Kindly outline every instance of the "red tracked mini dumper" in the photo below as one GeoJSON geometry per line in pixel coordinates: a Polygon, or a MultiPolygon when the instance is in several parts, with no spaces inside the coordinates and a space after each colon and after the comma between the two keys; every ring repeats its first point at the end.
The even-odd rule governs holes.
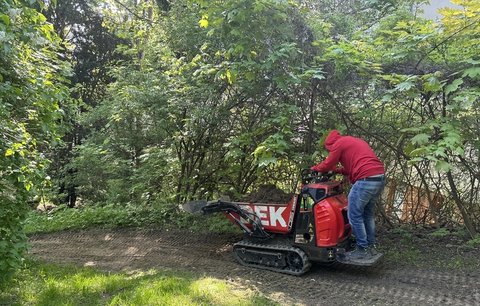
{"type": "Polygon", "coordinates": [[[352,247],[351,229],[347,215],[347,200],[344,194],[341,182],[331,180],[331,175],[315,173],[305,169],[302,173],[302,186],[300,192],[294,195],[288,203],[267,203],[231,202],[220,200],[212,202],[191,202],[184,205],[187,211],[192,211],[193,206],[199,207],[204,214],[223,212],[232,222],[240,227],[244,233],[244,239],[233,246],[234,255],[238,262],[245,266],[260,268],[293,275],[302,275],[310,269],[312,262],[331,263],[338,261],[346,264],[366,266],[373,266],[378,262],[382,255],[378,254],[368,261],[351,262],[345,259],[344,253],[352,247]]]}

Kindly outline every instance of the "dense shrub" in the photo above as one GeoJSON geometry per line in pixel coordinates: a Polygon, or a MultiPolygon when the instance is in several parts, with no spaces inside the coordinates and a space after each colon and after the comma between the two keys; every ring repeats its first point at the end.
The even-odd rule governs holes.
{"type": "Polygon", "coordinates": [[[57,137],[62,115],[59,103],[67,97],[68,92],[64,86],[62,77],[66,68],[58,59],[56,51],[59,41],[53,31],[53,27],[47,23],[45,17],[34,9],[24,6],[21,1],[7,0],[0,0],[0,136],[0,282],[7,280],[13,271],[21,265],[24,251],[26,250],[26,238],[23,232],[22,222],[26,215],[29,200],[36,196],[41,200],[43,188],[46,184],[43,171],[47,161],[39,150],[47,148],[57,137]]]}
{"type": "Polygon", "coordinates": [[[235,227],[221,214],[210,216],[202,216],[185,213],[178,211],[173,205],[154,205],[150,206],[134,205],[128,205],[124,206],[109,204],[111,205],[100,206],[96,205],[75,209],[70,209],[64,206],[59,207],[48,213],[44,213],[33,211],[29,212],[25,225],[25,229],[27,233],[48,232],[70,229],[82,229],[96,227],[104,227],[108,228],[119,227],[155,227],[169,229],[182,229],[200,231],[229,232],[238,232],[239,230],[235,227]]]}

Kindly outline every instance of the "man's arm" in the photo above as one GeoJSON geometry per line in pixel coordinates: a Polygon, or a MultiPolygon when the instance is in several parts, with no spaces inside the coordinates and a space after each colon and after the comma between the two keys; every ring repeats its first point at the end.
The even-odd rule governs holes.
{"type": "Polygon", "coordinates": [[[341,167],[336,167],[333,171],[339,174],[345,175],[349,175],[348,174],[345,168],[341,167]]]}
{"type": "Polygon", "coordinates": [[[340,157],[341,153],[338,147],[337,147],[330,152],[326,159],[322,162],[310,168],[313,171],[321,172],[321,173],[330,171],[335,170],[335,171],[340,170],[335,166],[338,164],[340,157]]]}

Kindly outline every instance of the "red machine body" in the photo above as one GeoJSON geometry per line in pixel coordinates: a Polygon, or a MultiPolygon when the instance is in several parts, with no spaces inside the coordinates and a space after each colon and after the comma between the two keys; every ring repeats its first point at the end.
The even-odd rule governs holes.
{"type": "Polygon", "coordinates": [[[350,236],[351,232],[351,227],[347,219],[347,198],[343,195],[338,195],[321,200],[318,204],[314,206],[314,213],[316,232],[316,245],[319,247],[333,247],[350,236]]]}
{"type": "Polygon", "coordinates": [[[243,265],[295,275],[300,275],[308,271],[312,262],[328,262],[340,261],[345,251],[351,248],[352,243],[351,234],[351,227],[348,221],[347,212],[348,203],[343,191],[342,182],[331,180],[332,174],[302,173],[302,184],[299,191],[286,203],[230,202],[223,201],[211,202],[201,209],[205,213],[222,212],[245,232],[244,239],[234,245],[233,249],[235,258],[243,265]]]}
{"type": "MultiPolygon", "coordinates": [[[[297,205],[297,194],[287,203],[264,203],[242,202],[233,202],[243,209],[256,215],[266,232],[282,234],[286,234],[290,233],[292,228],[296,205],[297,205]]],[[[233,223],[236,224],[235,219],[239,218],[238,214],[232,213],[233,214],[226,213],[227,218],[233,223]]],[[[247,220],[240,218],[247,227],[251,228],[254,226],[247,220]]]]}
{"type": "MultiPolygon", "coordinates": [[[[351,228],[347,218],[347,200],[345,196],[342,192],[341,182],[333,181],[327,182],[313,183],[303,185],[299,194],[295,194],[288,203],[265,203],[243,202],[233,202],[243,209],[253,214],[258,218],[264,229],[268,233],[288,235],[295,232],[295,215],[313,215],[313,223],[309,224],[307,232],[296,240],[300,241],[304,240],[309,241],[315,236],[315,245],[318,247],[336,247],[338,243],[350,238],[351,228]],[[315,232],[311,232],[314,228],[315,232]]],[[[232,223],[236,224],[237,220],[241,220],[245,226],[251,229],[253,225],[249,220],[245,220],[235,213],[225,212],[226,215],[232,223]]]]}

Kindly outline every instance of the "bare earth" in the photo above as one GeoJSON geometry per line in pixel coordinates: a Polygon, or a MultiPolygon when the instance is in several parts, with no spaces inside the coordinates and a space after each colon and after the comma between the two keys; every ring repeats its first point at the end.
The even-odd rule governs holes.
{"type": "MultiPolygon", "coordinates": [[[[224,234],[204,234],[176,231],[124,229],[95,229],[80,231],[67,231],[50,234],[38,234],[30,237],[32,248],[30,252],[33,256],[48,262],[86,266],[92,266],[102,271],[121,272],[141,271],[153,269],[162,270],[185,271],[226,280],[235,285],[255,288],[267,296],[285,305],[463,305],[480,305],[480,272],[476,270],[462,270],[450,268],[421,268],[395,264],[387,259],[375,268],[354,268],[338,264],[330,266],[314,265],[310,272],[300,277],[292,276],[240,266],[235,261],[231,252],[232,244],[241,239],[240,235],[224,234]]],[[[480,254],[476,252],[468,256],[479,258],[480,254]]]]}

